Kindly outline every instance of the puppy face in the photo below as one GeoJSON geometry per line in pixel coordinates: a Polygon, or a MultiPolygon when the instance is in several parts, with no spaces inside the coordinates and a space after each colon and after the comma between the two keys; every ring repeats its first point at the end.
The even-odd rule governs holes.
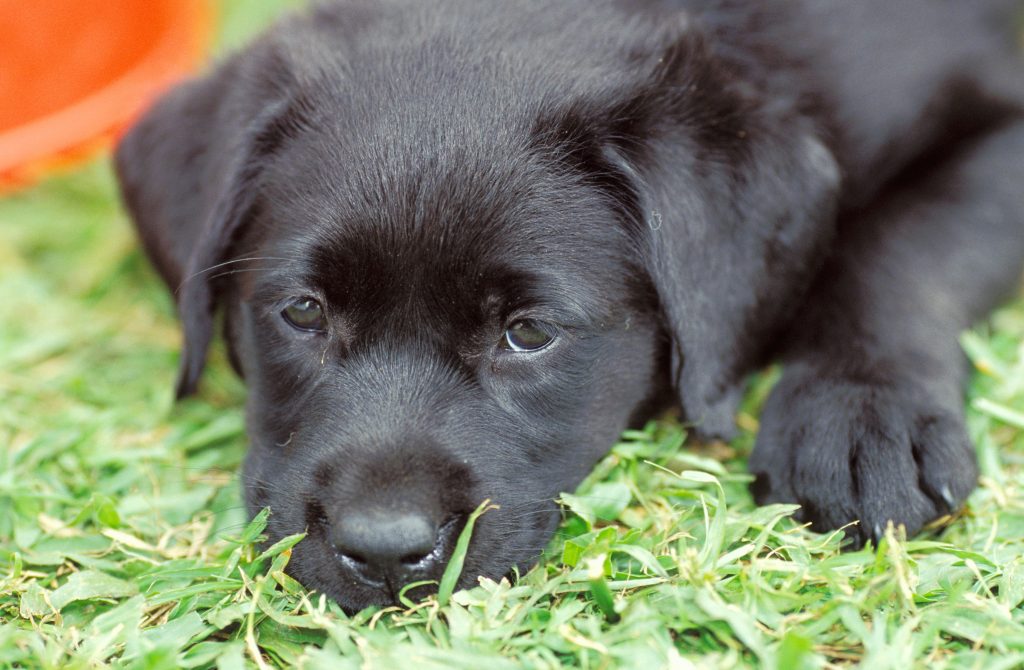
{"type": "Polygon", "coordinates": [[[253,512],[270,505],[272,537],[310,530],[292,559],[295,576],[353,608],[391,601],[405,582],[438,579],[467,514],[486,498],[501,507],[482,517],[474,533],[463,583],[472,583],[478,575],[501,576],[513,565],[527,566],[544,546],[559,519],[553,499],[576,486],[657,385],[659,341],[652,290],[628,255],[629,242],[616,212],[599,193],[524,149],[484,144],[455,151],[443,165],[438,148],[419,145],[438,159],[424,165],[392,165],[360,156],[354,141],[325,141],[318,130],[294,139],[268,169],[267,184],[304,184],[302,189],[272,189],[253,224],[255,258],[239,276],[234,328],[237,358],[250,388],[249,413],[252,444],[245,470],[246,497],[253,512]],[[401,546],[401,538],[347,538],[345,525],[364,518],[375,534],[402,533],[393,520],[412,517],[434,538],[423,546],[401,546]],[[307,161],[321,146],[346,147],[359,175],[319,157],[307,161]],[[376,556],[395,542],[396,557],[376,556]]]}
{"type": "Polygon", "coordinates": [[[567,2],[544,8],[530,2],[396,1],[324,5],[309,17],[290,20],[204,78],[175,89],[120,143],[117,160],[124,195],[151,259],[176,293],[185,336],[178,394],[195,390],[218,308],[223,308],[231,358],[250,386],[248,417],[252,446],[244,469],[245,495],[251,510],[271,506],[270,540],[308,529],[289,567],[302,582],[329,594],[349,610],[392,601],[405,583],[439,579],[469,512],[487,498],[501,508],[483,515],[473,535],[461,584],[528,565],[546,544],[557,522],[556,496],[575,487],[631,420],[645,417],[671,390],[689,419],[709,435],[728,432],[742,374],[757,360],[758,345],[785,315],[810,257],[828,238],[836,171],[811,131],[731,82],[697,37],[663,31],[666,17],[613,3],[567,2]]]}

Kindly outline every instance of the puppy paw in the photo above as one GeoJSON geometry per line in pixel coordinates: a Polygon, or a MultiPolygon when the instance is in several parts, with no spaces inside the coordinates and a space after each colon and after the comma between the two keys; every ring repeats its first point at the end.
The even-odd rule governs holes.
{"type": "Polygon", "coordinates": [[[918,532],[927,522],[955,510],[975,487],[977,478],[976,456],[958,411],[938,402],[926,382],[903,380],[873,380],[833,374],[798,363],[787,370],[767,402],[762,417],[760,433],[749,465],[756,479],[751,489],[758,504],[785,502],[803,505],[798,518],[811,523],[814,530],[827,531],[858,520],[859,524],[846,530],[858,547],[869,539],[877,542],[889,522],[905,525],[908,536],[918,532]]]}

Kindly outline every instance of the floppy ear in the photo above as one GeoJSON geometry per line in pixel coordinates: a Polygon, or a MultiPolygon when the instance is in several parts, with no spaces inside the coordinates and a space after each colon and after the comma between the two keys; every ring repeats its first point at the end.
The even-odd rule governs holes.
{"type": "Polygon", "coordinates": [[[662,306],[665,325],[673,340],[674,381],[685,413],[700,434],[727,438],[735,433],[735,419],[745,376],[760,363],[772,337],[795,310],[819,266],[834,234],[840,170],[813,123],[770,93],[763,97],[720,66],[696,38],[682,37],[660,58],[650,89],[628,104],[640,113],[654,114],[637,127],[646,128],[648,155],[635,157],[639,196],[646,216],[646,264],[662,306]]]}
{"type": "Polygon", "coordinates": [[[746,375],[761,364],[782,323],[793,314],[821,263],[834,233],[838,169],[827,148],[810,135],[750,129],[750,153],[735,175],[709,173],[701,186],[679,179],[678,164],[669,160],[642,171],[641,189],[647,200],[647,267],[661,304],[666,328],[672,338],[673,380],[687,418],[702,436],[728,439],[735,434],[735,419],[746,375]]]}
{"type": "Polygon", "coordinates": [[[287,96],[286,72],[279,59],[262,57],[255,51],[244,60],[237,58],[227,62],[207,76],[181,85],[163,97],[121,141],[116,151],[116,167],[125,201],[148,255],[175,296],[185,336],[176,389],[178,399],[195,391],[212,335],[218,287],[209,270],[228,259],[258,201],[261,166],[297,122],[297,104],[287,96]],[[252,71],[260,71],[262,79],[253,76],[252,71]]]}
{"type": "MultiPolygon", "coordinates": [[[[673,380],[686,416],[700,435],[726,438],[735,433],[735,417],[745,377],[762,359],[772,337],[797,306],[834,234],[836,205],[840,179],[838,165],[813,123],[784,101],[762,94],[724,67],[696,34],[685,34],[650,56],[648,69],[620,95],[619,102],[589,118],[590,137],[598,136],[601,148],[571,152],[576,156],[590,156],[591,172],[602,175],[598,185],[610,187],[628,215],[629,225],[660,303],[664,326],[672,341],[673,380]]],[[[597,102],[581,102],[577,109],[596,109],[597,102]]],[[[571,114],[575,126],[584,112],[571,114]]]]}

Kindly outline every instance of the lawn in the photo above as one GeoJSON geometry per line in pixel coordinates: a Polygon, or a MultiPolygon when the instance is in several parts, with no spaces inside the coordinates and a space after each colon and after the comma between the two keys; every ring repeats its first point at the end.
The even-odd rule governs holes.
{"type": "MultiPolygon", "coordinates": [[[[745,460],[753,441],[758,406],[776,376],[770,370],[755,380],[741,416],[744,433],[731,444],[684,445],[685,429],[669,417],[625,436],[577,492],[565,495],[566,519],[541,564],[514,583],[486,581],[441,603],[435,598],[349,617],[319,594],[307,592],[283,572],[296,538],[260,553],[261,521],[248,522],[240,502],[237,469],[244,453],[243,388],[217,349],[200,397],[175,405],[171,393],[180,338],[170,298],[142,256],[120,205],[108,163],[103,160],[0,202],[0,668],[140,668],[560,668],[811,668],[859,665],[868,668],[1024,668],[1024,303],[1017,301],[962,338],[976,369],[968,397],[970,431],[977,444],[983,479],[961,516],[910,540],[892,531],[878,548],[841,553],[842,534],[814,535],[791,519],[792,506],[754,507],[746,488],[745,460]]],[[[221,44],[236,45],[288,1],[232,0],[225,13],[221,44]]]]}

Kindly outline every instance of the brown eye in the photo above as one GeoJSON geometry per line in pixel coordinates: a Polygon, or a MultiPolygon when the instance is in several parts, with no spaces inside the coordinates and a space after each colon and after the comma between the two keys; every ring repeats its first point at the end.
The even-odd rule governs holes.
{"type": "Polygon", "coordinates": [[[308,297],[304,297],[295,300],[284,308],[281,313],[285,321],[298,330],[314,332],[323,332],[326,328],[326,322],[321,304],[316,300],[308,297]]]}
{"type": "Polygon", "coordinates": [[[523,320],[512,324],[505,332],[501,346],[514,352],[528,352],[537,351],[546,347],[554,340],[553,328],[540,322],[523,320]]]}

